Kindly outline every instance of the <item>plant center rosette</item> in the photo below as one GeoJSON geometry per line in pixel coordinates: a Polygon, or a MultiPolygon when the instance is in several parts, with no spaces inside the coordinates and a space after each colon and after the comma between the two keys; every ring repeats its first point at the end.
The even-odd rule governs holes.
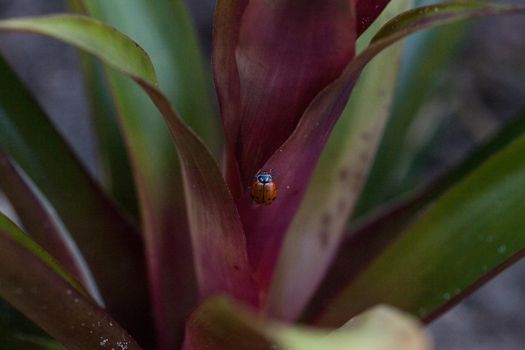
{"type": "Polygon", "coordinates": [[[352,86],[337,86],[338,100],[327,108],[319,105],[319,94],[332,85],[355,56],[355,43],[358,36],[368,27],[387,5],[388,1],[296,1],[249,1],[219,2],[215,22],[213,61],[214,74],[226,140],[225,165],[225,176],[236,201],[247,239],[248,253],[263,299],[267,291],[285,233],[303,197],[312,173],[330,133],[348,100],[352,86]],[[276,202],[266,206],[254,206],[248,192],[253,177],[260,171],[270,171],[278,190],[276,202]]]}

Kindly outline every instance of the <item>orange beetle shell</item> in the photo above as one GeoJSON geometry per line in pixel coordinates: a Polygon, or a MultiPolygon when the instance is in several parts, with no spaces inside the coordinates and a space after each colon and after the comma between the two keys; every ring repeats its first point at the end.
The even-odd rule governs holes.
{"type": "Polygon", "coordinates": [[[274,182],[263,183],[258,181],[254,181],[251,188],[251,196],[254,202],[260,204],[264,204],[268,205],[272,203],[276,199],[277,195],[277,190],[276,186],[274,182]]]}

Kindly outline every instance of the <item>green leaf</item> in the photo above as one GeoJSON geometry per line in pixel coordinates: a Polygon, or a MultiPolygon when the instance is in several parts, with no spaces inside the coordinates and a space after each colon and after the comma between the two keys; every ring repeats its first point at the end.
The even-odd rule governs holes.
{"type": "Polygon", "coordinates": [[[136,332],[143,327],[143,322],[139,320],[149,314],[147,299],[147,288],[145,270],[143,264],[144,248],[136,229],[115,207],[85,170],[44,113],[4,60],[0,58],[0,138],[0,144],[32,180],[54,208],[80,249],[94,276],[106,306],[114,316],[132,332],[136,332]],[[132,280],[133,288],[128,287],[132,280]],[[133,303],[137,307],[129,308],[133,303]]]}
{"type": "Polygon", "coordinates": [[[92,296],[102,303],[97,287],[90,272],[85,265],[85,261],[72,241],[69,233],[53,212],[49,205],[35,187],[16,165],[11,160],[0,146],[0,187],[8,198],[25,228],[32,238],[54,256],[77,280],[81,281],[84,287],[89,290],[92,296]]]}
{"type": "MultiPolygon", "coordinates": [[[[380,146],[357,209],[355,216],[360,216],[382,202],[399,194],[400,185],[416,153],[423,145],[416,147],[412,144],[408,145],[407,139],[410,128],[413,124],[423,103],[434,87],[445,66],[449,64],[453,57],[458,45],[465,33],[466,23],[457,23],[420,34],[418,38],[411,39],[407,60],[403,67],[403,74],[399,84],[396,88],[396,96],[380,146]]],[[[421,136],[424,140],[432,139],[431,134],[427,137],[421,136]]]]}
{"type": "Polygon", "coordinates": [[[181,172],[177,155],[168,129],[162,116],[139,86],[121,73],[108,69],[107,75],[117,108],[121,127],[127,145],[139,198],[144,239],[146,246],[146,254],[153,309],[157,332],[156,338],[159,343],[166,343],[165,349],[172,348],[174,343],[180,343],[184,320],[195,306],[197,291],[193,259],[181,172]]]}
{"type": "Polygon", "coordinates": [[[96,134],[98,145],[100,164],[104,186],[111,195],[129,214],[139,221],[138,200],[129,159],[118,121],[116,108],[109,90],[103,65],[90,55],[81,53],[81,60],[91,109],[90,112],[96,134]]]}
{"type": "Polygon", "coordinates": [[[155,72],[147,53],[137,45],[127,45],[129,41],[126,36],[115,30],[108,30],[108,27],[102,26],[98,23],[86,17],[80,16],[69,15],[67,16],[47,16],[39,17],[38,21],[33,18],[28,18],[12,20],[2,20],[1,25],[2,30],[13,30],[38,32],[46,35],[51,36],[70,44],[75,44],[81,49],[93,54],[97,54],[110,65],[118,66],[122,71],[148,82],[153,85],[157,85],[157,80],[155,72]],[[105,41],[100,39],[111,41],[115,46],[108,47],[104,45],[105,41]],[[56,20],[60,17],[60,21],[56,20]]]}
{"type": "MultiPolygon", "coordinates": [[[[151,102],[146,94],[133,82],[117,73],[109,71],[107,76],[128,150],[140,199],[141,213],[147,247],[153,301],[157,326],[160,330],[157,338],[164,348],[172,349],[181,339],[184,320],[195,305],[196,286],[192,252],[179,161],[168,130],[162,116],[151,102]]],[[[213,151],[218,153],[219,135],[219,121],[211,99],[211,78],[203,62],[197,37],[183,1],[165,0],[146,1],[138,0],[83,0],[83,4],[88,13],[129,36],[148,52],[158,74],[160,87],[188,124],[208,145],[213,151]]]]}
{"type": "Polygon", "coordinates": [[[169,126],[181,160],[189,223],[192,236],[196,267],[201,297],[206,297],[221,292],[225,292],[243,301],[253,304],[257,304],[257,297],[251,270],[246,251],[246,243],[242,225],[233,200],[219,169],[215,161],[206,148],[191,130],[182,122],[169,102],[162,93],[152,86],[138,81],[167,120],[169,126]]]}
{"type": "Polygon", "coordinates": [[[413,317],[388,306],[376,306],[352,319],[341,327],[327,334],[310,328],[294,329],[282,329],[277,333],[283,348],[288,349],[306,350],[329,349],[339,350],[352,349],[392,349],[417,350],[432,349],[431,341],[423,329],[413,317]]]}
{"type": "Polygon", "coordinates": [[[351,92],[365,66],[379,53],[392,44],[414,32],[458,20],[480,16],[511,14],[525,11],[523,7],[492,5],[475,6],[470,3],[452,3],[449,7],[433,6],[407,12],[399,17],[406,26],[398,28],[396,19],[391,20],[376,36],[371,45],[348,64],[341,76],[319,93],[306,110],[297,127],[280,149],[269,158],[262,169],[274,169],[276,174],[280,169],[288,169],[277,174],[274,178],[286,192],[280,196],[280,200],[258,211],[249,206],[250,200],[248,195],[238,202],[238,206],[248,238],[248,250],[258,283],[262,289],[266,289],[273,274],[288,225],[299,205],[309,182],[310,176],[332,129],[344,108],[351,92]],[[272,216],[272,220],[266,219],[272,216]]]}
{"type": "MultiPolygon", "coordinates": [[[[399,65],[394,63],[399,61],[402,47],[398,45],[377,56],[363,72],[346,107],[329,139],[298,212],[286,234],[286,238],[275,275],[272,282],[269,300],[269,308],[272,315],[287,319],[297,317],[320,282],[343,236],[344,228],[353,209],[367,175],[387,117],[393,96],[399,65]],[[318,204],[323,203],[322,209],[318,204]]],[[[411,7],[412,1],[406,0],[389,4],[382,15],[360,39],[360,46],[371,39],[372,35],[390,18],[411,7]]]]}
{"type": "MultiPolygon", "coordinates": [[[[247,257],[244,234],[238,213],[215,160],[201,141],[178,116],[170,102],[150,81],[142,79],[139,71],[136,75],[131,72],[130,76],[142,87],[163,115],[171,131],[181,163],[187,206],[189,227],[192,239],[197,279],[201,298],[220,293],[227,293],[242,301],[252,304],[257,304],[257,295],[247,257]]],[[[128,73],[127,68],[131,65],[118,61],[126,55],[120,52],[113,56],[113,50],[120,47],[129,54],[129,46],[137,47],[135,43],[121,35],[112,35],[114,29],[94,20],[72,16],[45,17],[43,22],[36,18],[29,20],[11,21],[6,29],[0,20],[0,30],[17,28],[53,36],[56,29],[47,29],[66,18],[66,24],[79,27],[56,36],[60,39],[65,38],[79,47],[89,46],[91,51],[106,63],[111,64],[122,72],[128,73]],[[112,47],[110,51],[98,54],[98,49],[105,46],[112,47]],[[78,33],[81,29],[86,30],[82,35],[68,35],[68,33],[78,33]],[[98,30],[91,31],[91,27],[98,30]]],[[[161,198],[169,198],[178,193],[173,193],[171,188],[153,187],[161,198]]],[[[184,288],[185,280],[171,280],[173,289],[184,288]]],[[[146,56],[137,51],[138,56],[129,59],[140,60],[145,65],[150,64],[146,56]]],[[[155,156],[142,150],[141,156],[150,161],[155,156]]],[[[187,268],[168,264],[162,266],[173,274],[172,267],[187,268]]],[[[176,215],[179,211],[158,212],[162,215],[176,215]]],[[[153,280],[166,279],[167,275],[153,275],[153,280]]],[[[178,256],[165,255],[172,261],[178,256]]],[[[137,137],[141,135],[140,130],[134,130],[137,137]]],[[[163,304],[157,304],[158,309],[166,306],[163,304]]],[[[123,118],[130,116],[123,112],[123,118]]],[[[148,207],[149,210],[162,208],[148,207]]],[[[125,120],[128,124],[134,120],[125,120]]],[[[62,23],[58,27],[64,29],[62,23]]],[[[167,294],[165,298],[174,296],[167,294]]],[[[172,236],[174,231],[168,231],[172,236]]]]}
{"type": "Polygon", "coordinates": [[[0,329],[4,334],[3,336],[11,338],[13,336],[17,334],[21,334],[29,336],[34,336],[40,338],[48,337],[44,331],[21,313],[4,300],[0,298],[0,329]]]}
{"type": "Polygon", "coordinates": [[[186,349],[198,350],[203,349],[284,349],[292,350],[341,349],[383,350],[392,349],[422,350],[431,348],[429,340],[420,326],[412,318],[386,306],[377,307],[350,321],[345,326],[333,331],[301,327],[294,327],[284,324],[258,318],[253,314],[223,298],[215,298],[207,301],[194,313],[188,322],[187,329],[186,349]]]}
{"type": "Polygon", "coordinates": [[[278,348],[273,340],[266,336],[262,330],[259,322],[244,309],[235,304],[225,297],[216,297],[207,300],[193,313],[186,324],[185,341],[184,350],[190,350],[211,349],[216,350],[237,349],[241,350],[248,349],[254,349],[258,350],[278,348]]]}
{"type": "Polygon", "coordinates": [[[88,295],[82,287],[67,274],[50,255],[32,241],[11,222],[0,213],[0,295],[43,329],[69,349],[76,350],[90,350],[105,345],[116,348],[141,349],[134,340],[103,310],[88,295]]]}
{"type": "Polygon", "coordinates": [[[0,342],[5,349],[14,350],[65,350],[65,348],[56,342],[50,339],[43,337],[32,335],[25,334],[21,332],[13,331],[8,331],[0,328],[0,342]]]}
{"type": "Polygon", "coordinates": [[[381,302],[386,302],[427,319],[433,317],[443,305],[458,301],[466,293],[477,287],[488,278],[525,254],[525,238],[522,222],[522,214],[525,209],[525,164],[522,159],[525,149],[525,135],[521,137],[488,160],[444,194],[405,229],[399,238],[392,244],[336,298],[328,303],[319,320],[320,324],[331,325],[340,323],[349,315],[358,313],[369,306],[381,302]]]}
{"type": "MultiPolygon", "coordinates": [[[[525,112],[522,113],[509,123],[488,142],[478,148],[455,168],[448,173],[424,187],[415,191],[405,198],[370,216],[354,227],[346,236],[325,277],[311,302],[304,319],[313,319],[326,304],[328,300],[334,299],[341,290],[351,285],[356,277],[364,271],[371,264],[382,255],[385,249],[401,237],[404,231],[411,223],[421,215],[455,184],[459,182],[493,155],[502,150],[525,133],[525,112]]],[[[448,302],[440,306],[439,313],[447,309],[452,304],[448,302]]]]}
{"type": "Polygon", "coordinates": [[[118,30],[132,38],[149,53],[158,74],[160,87],[188,124],[206,143],[214,153],[218,151],[220,126],[218,117],[214,109],[211,91],[212,84],[209,69],[204,63],[199,42],[193,24],[183,1],[163,0],[158,0],[154,2],[145,2],[141,0],[82,0],[87,11],[95,18],[113,26],[118,30]]]}

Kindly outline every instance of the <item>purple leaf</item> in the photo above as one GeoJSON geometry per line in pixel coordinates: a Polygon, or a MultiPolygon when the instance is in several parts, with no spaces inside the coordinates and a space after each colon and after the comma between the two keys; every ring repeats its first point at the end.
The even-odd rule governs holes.
{"type": "MultiPolygon", "coordinates": [[[[354,55],[355,21],[352,1],[321,1],[299,2],[281,0],[270,3],[257,1],[237,2],[232,5],[219,5],[216,26],[215,56],[214,60],[218,91],[223,111],[222,116],[230,151],[235,153],[239,168],[242,185],[247,186],[253,177],[266,161],[291,134],[309,103],[318,92],[337,77],[354,55]],[[234,24],[225,25],[223,16],[229,15],[234,24]]],[[[228,158],[228,167],[234,171],[234,162],[228,158]]]]}
{"type": "Polygon", "coordinates": [[[284,234],[300,203],[311,175],[330,133],[346,104],[349,96],[363,68],[383,49],[406,36],[417,31],[442,24],[473,17],[515,13],[522,10],[518,7],[465,2],[426,7],[406,12],[387,23],[376,36],[372,44],[348,65],[340,77],[321,92],[310,104],[290,138],[272,155],[263,168],[273,170],[275,181],[280,190],[277,200],[269,207],[253,207],[247,194],[242,198],[239,209],[248,239],[248,253],[255,270],[256,277],[263,291],[268,287],[283,240],[284,234]]]}
{"type": "Polygon", "coordinates": [[[186,324],[186,335],[184,347],[185,350],[202,350],[206,349],[215,350],[244,349],[266,350],[279,349],[273,341],[264,333],[263,328],[255,317],[250,311],[245,309],[234,303],[229,299],[223,296],[208,299],[193,312],[186,324]]]}
{"type": "Polygon", "coordinates": [[[31,186],[28,179],[23,175],[21,171],[4,152],[0,146],[0,187],[5,193],[28,233],[34,240],[54,256],[91,294],[91,295],[100,301],[100,296],[96,286],[90,273],[85,266],[85,261],[71,241],[69,234],[56,217],[51,216],[50,209],[46,207],[41,198],[37,193],[34,184],[31,186]]]}
{"type": "MultiPolygon", "coordinates": [[[[338,121],[333,131],[311,178],[305,195],[287,231],[276,269],[273,275],[268,302],[268,313],[280,319],[293,320],[298,317],[317,288],[345,236],[344,227],[346,227],[364,184],[387,119],[396,84],[402,50],[402,46],[398,44],[384,51],[365,68],[344,111],[338,121]]],[[[360,41],[368,42],[375,32],[389,19],[411,7],[412,0],[401,0],[390,5],[374,23],[374,25],[360,41]]]]}
{"type": "Polygon", "coordinates": [[[148,94],[159,110],[164,115],[172,133],[181,162],[190,228],[192,239],[198,284],[201,298],[226,292],[237,299],[254,305],[259,304],[246,251],[246,243],[241,223],[232,198],[223,179],[219,169],[213,158],[206,148],[194,133],[182,122],[169,102],[162,93],[153,86],[142,80],[136,79],[148,94]]]}
{"type": "Polygon", "coordinates": [[[144,246],[137,228],[118,209],[89,175],[40,107],[6,62],[0,57],[0,119],[0,143],[4,149],[31,179],[55,210],[78,246],[92,272],[107,308],[117,320],[138,338],[143,339],[150,335],[142,320],[150,315],[146,271],[144,265],[144,246]],[[128,304],[136,304],[135,308],[128,308],[128,304]],[[132,282],[133,288],[129,287],[132,282]]]}
{"type": "MultiPolygon", "coordinates": [[[[172,349],[182,342],[185,319],[197,304],[197,286],[179,161],[168,129],[162,116],[143,91],[131,80],[117,72],[102,65],[118,116],[119,126],[127,145],[138,194],[146,253],[151,301],[155,328],[155,341],[159,349],[172,349]]],[[[189,121],[201,135],[210,136],[205,130],[214,128],[214,123],[199,122],[199,117],[210,121],[211,112],[206,108],[206,103],[200,93],[199,74],[194,69],[199,60],[192,55],[192,48],[196,47],[189,38],[181,38],[175,34],[188,23],[176,11],[184,7],[183,2],[157,1],[153,4],[146,4],[138,0],[130,0],[123,2],[108,2],[104,0],[82,0],[85,10],[79,9],[85,15],[87,9],[91,15],[115,27],[120,31],[131,36],[146,48],[160,75],[159,83],[166,95],[190,116],[189,121]],[[140,16],[129,22],[128,17],[143,10],[161,15],[160,21],[158,16],[140,16]],[[192,75],[191,84],[184,80],[192,75]],[[153,34],[160,40],[150,40],[153,34]],[[167,23],[170,27],[169,31],[164,30],[167,23]]],[[[107,118],[98,111],[98,119],[104,120],[101,130],[108,125],[107,118]]],[[[97,58],[86,57],[95,62],[97,58]]],[[[114,134],[108,138],[114,140],[114,134]]]]}
{"type": "MultiPolygon", "coordinates": [[[[215,72],[226,66],[230,68],[228,74],[219,72],[217,86],[223,112],[223,119],[231,152],[227,155],[228,183],[235,188],[235,179],[243,184],[235,193],[244,193],[238,201],[238,206],[248,239],[250,260],[260,273],[263,269],[269,274],[257,278],[265,290],[272,268],[259,267],[260,256],[271,255],[268,261],[273,265],[277,252],[272,250],[280,244],[284,230],[293,216],[302,193],[298,188],[305,188],[308,174],[288,191],[282,181],[289,169],[267,163],[264,170],[273,170],[281,196],[271,207],[253,207],[245,188],[259,169],[293,132],[306,107],[319,91],[336,78],[354,55],[355,33],[355,19],[351,2],[345,1],[327,3],[319,1],[299,4],[287,1],[281,1],[271,6],[262,2],[238,3],[234,12],[233,5],[219,6],[216,28],[221,29],[216,35],[227,35],[238,42],[235,46],[229,43],[226,51],[222,46],[221,36],[215,42],[215,72]],[[222,23],[223,16],[230,14],[230,20],[236,20],[242,12],[242,21],[235,26],[222,23]],[[240,172],[235,175],[236,165],[240,172]]],[[[300,159],[310,158],[308,148],[302,156],[300,152],[291,151],[286,158],[292,157],[290,166],[300,159]]]]}
{"type": "Polygon", "coordinates": [[[40,247],[31,240],[4,216],[0,214],[0,295],[43,329],[69,349],[74,350],[88,350],[101,348],[116,349],[139,350],[139,346],[124,329],[119,326],[115,321],[90,298],[85,290],[75,281],[40,247]]]}
{"type": "Polygon", "coordinates": [[[391,0],[358,0],[356,5],[357,25],[357,34],[359,35],[363,33],[375,20],[381,13],[391,0]]]}
{"type": "MultiPolygon", "coordinates": [[[[156,86],[156,78],[152,64],[147,55],[136,43],[111,27],[90,18],[79,16],[58,15],[37,18],[0,21],[0,30],[23,30],[53,37],[71,44],[93,54],[104,62],[124,73],[140,85],[149,96],[166,120],[176,145],[182,170],[189,226],[193,246],[194,260],[200,298],[205,298],[211,295],[225,293],[244,303],[258,305],[258,296],[248,260],[244,232],[235,205],[214,159],[202,142],[179,117],[167,99],[156,86]]],[[[170,191],[163,196],[179,195],[170,191]]],[[[181,280],[181,286],[186,282],[181,280]]]]}
{"type": "Polygon", "coordinates": [[[243,13],[249,0],[217,0],[214,20],[212,65],[214,78],[221,111],[221,115],[225,137],[225,177],[234,198],[238,198],[244,190],[242,184],[239,167],[235,152],[238,132],[240,128],[240,86],[235,52],[239,37],[239,30],[243,13]]]}

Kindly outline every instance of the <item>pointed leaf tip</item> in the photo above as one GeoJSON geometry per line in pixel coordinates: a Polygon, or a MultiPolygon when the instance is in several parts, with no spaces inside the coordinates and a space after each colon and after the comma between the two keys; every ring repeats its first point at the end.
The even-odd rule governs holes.
{"type": "Polygon", "coordinates": [[[146,81],[153,85],[157,86],[157,77],[149,56],[141,47],[122,33],[103,23],[86,16],[74,15],[49,15],[49,16],[21,18],[10,20],[1,20],[0,28],[4,30],[18,30],[43,34],[54,37],[65,42],[76,46],[98,56],[109,64],[125,73],[146,81]]]}

